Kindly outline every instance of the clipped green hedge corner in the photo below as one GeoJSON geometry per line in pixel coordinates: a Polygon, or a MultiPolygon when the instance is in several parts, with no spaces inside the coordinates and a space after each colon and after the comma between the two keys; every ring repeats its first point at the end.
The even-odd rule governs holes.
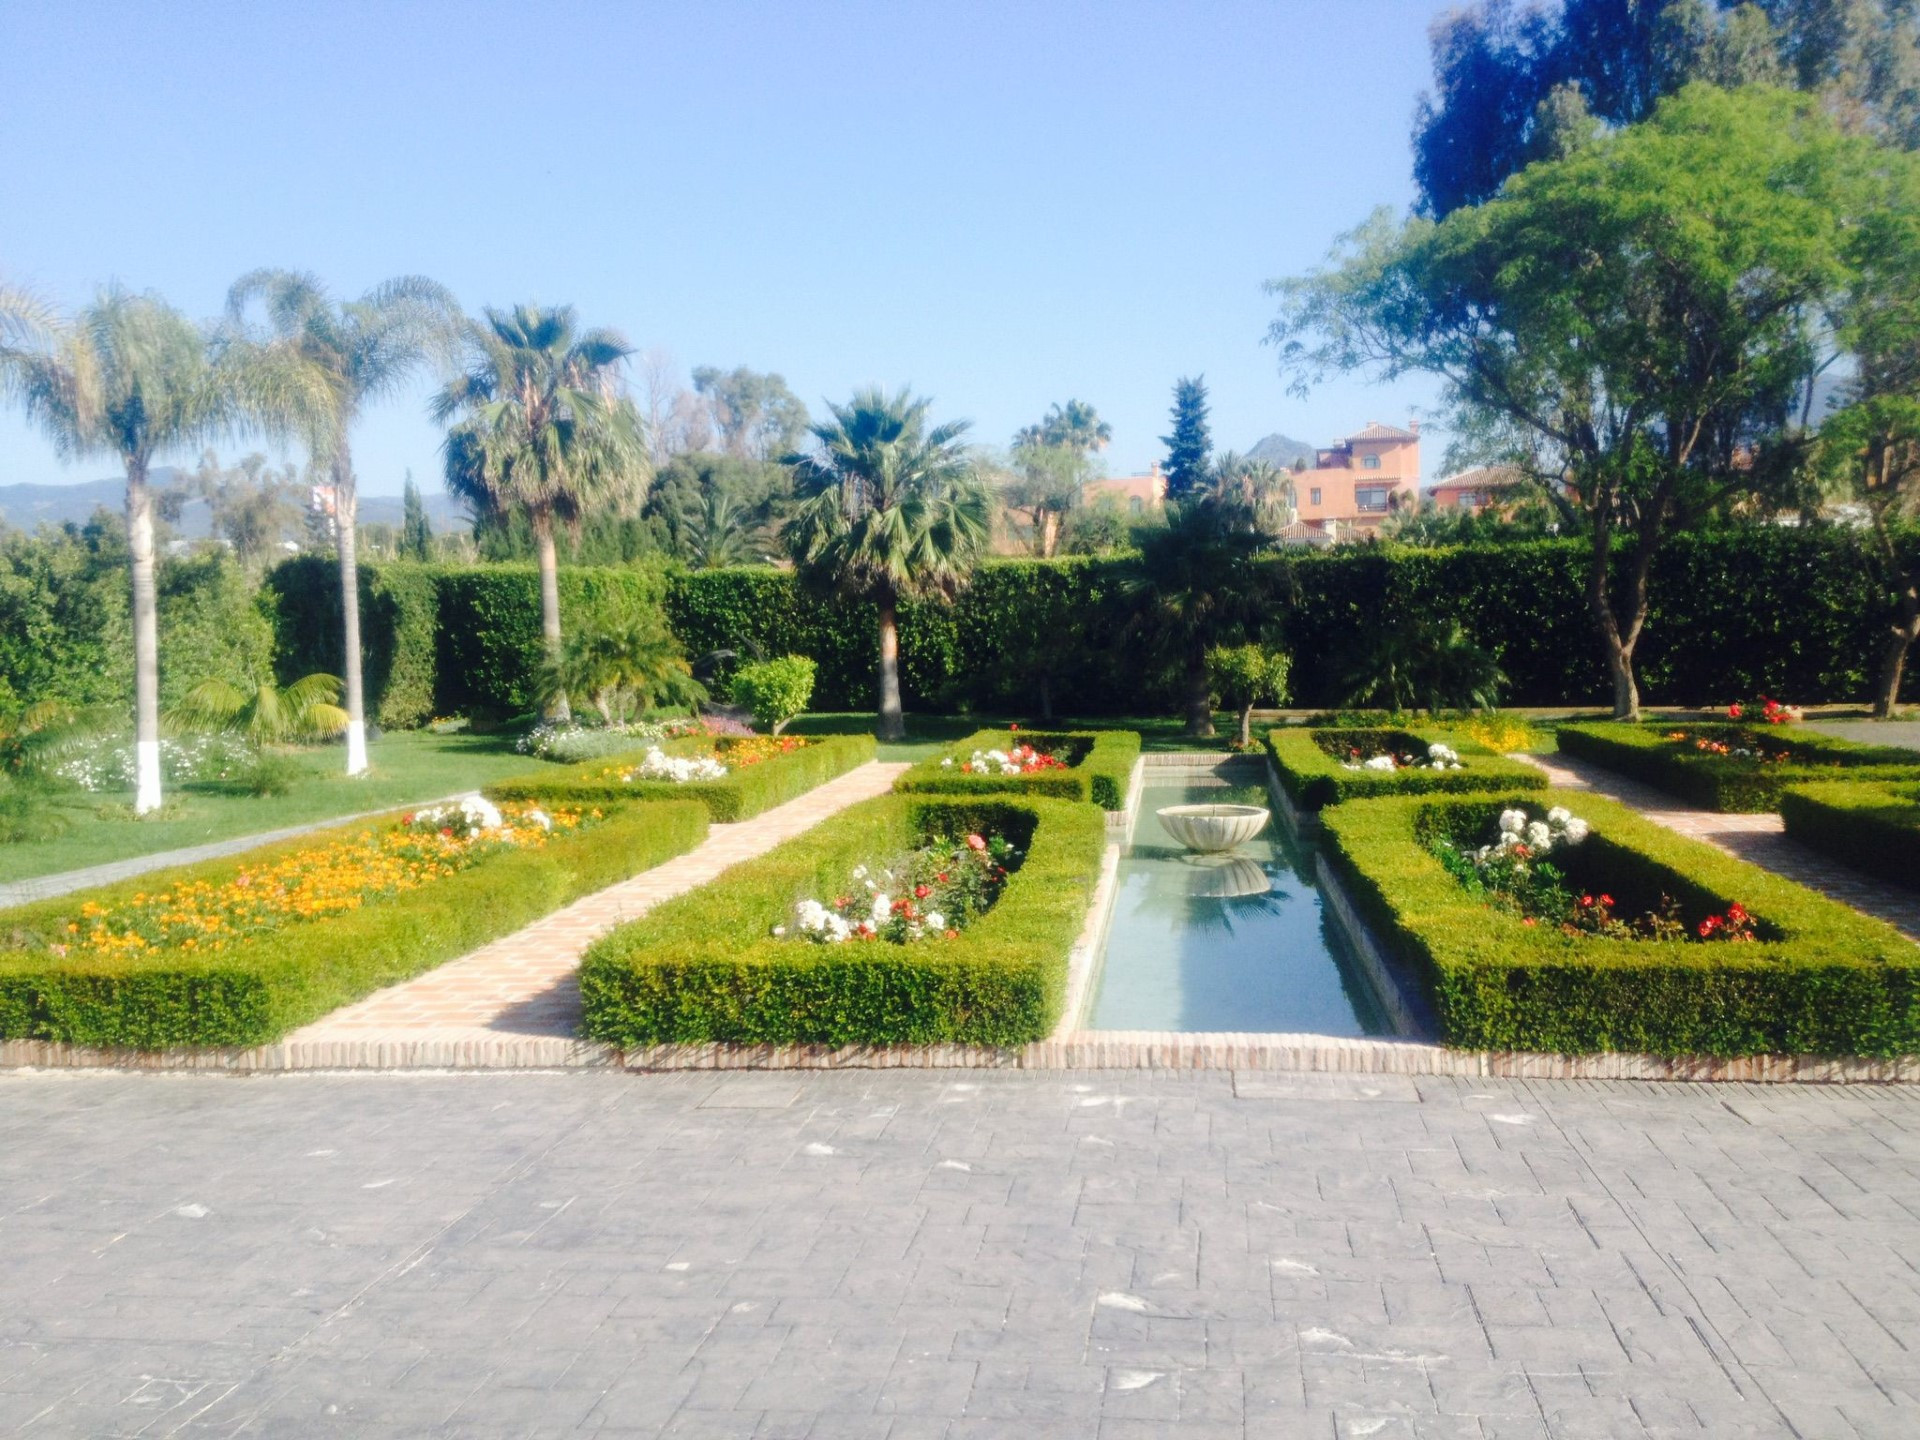
{"type": "Polygon", "coordinates": [[[1397,730],[1285,727],[1268,731],[1266,745],[1282,787],[1296,806],[1312,812],[1353,799],[1435,793],[1482,793],[1493,790],[1545,789],[1546,774],[1535,766],[1494,754],[1463,735],[1437,729],[1397,730]],[[1383,748],[1424,757],[1430,743],[1445,743],[1458,753],[1463,769],[1445,771],[1414,769],[1391,771],[1351,770],[1325,747],[1358,748],[1368,755],[1383,748]]]}
{"type": "Polygon", "coordinates": [[[44,936],[64,936],[66,924],[88,900],[106,903],[194,878],[219,883],[277,856],[375,830],[393,818],[324,831],[215,862],[150,873],[120,884],[0,912],[7,948],[0,951],[0,1038],[41,1040],[110,1048],[241,1047],[269,1043],[339,1007],[496,940],[571,902],[692,849],[707,835],[707,811],[700,805],[678,802],[619,807],[599,823],[531,850],[504,851],[431,885],[376,901],[347,913],[284,928],[201,958],[176,950],[112,959],[64,959],[28,942],[44,936]]]}
{"type": "Polygon", "coordinates": [[[798,750],[733,770],[723,779],[712,781],[644,781],[627,785],[602,775],[607,769],[640,761],[645,751],[592,760],[496,782],[483,790],[494,801],[527,800],[574,804],[614,803],[627,800],[693,799],[705,805],[714,823],[729,823],[744,820],[796,797],[875,758],[876,742],[869,734],[817,738],[798,750]]]}
{"type": "Polygon", "coordinates": [[[1461,1048],[1565,1053],[1642,1052],[1669,1056],[1777,1054],[1886,1057],[1920,1053],[1920,949],[1892,927],[1707,845],[1659,827],[1626,807],[1588,792],[1548,791],[1481,797],[1416,797],[1337,807],[1324,815],[1323,854],[1383,945],[1425,985],[1444,1044],[1461,1048]],[[1426,842],[1440,832],[1465,840],[1490,828],[1502,807],[1520,806],[1536,816],[1557,803],[1592,823],[1592,835],[1565,861],[1579,885],[1640,898],[1670,894],[1689,916],[1740,903],[1752,913],[1764,938],[1752,943],[1619,941],[1531,926],[1474,898],[1445,870],[1426,842]]]}
{"type": "Polygon", "coordinates": [[[1794,727],[1753,727],[1730,723],[1602,722],[1560,724],[1557,731],[1560,752],[1593,762],[1708,809],[1733,813],[1759,813],[1776,810],[1783,792],[1791,785],[1826,780],[1920,779],[1920,752],[1899,747],[1866,745],[1794,727]],[[1667,737],[1678,732],[1735,745],[1757,742],[1786,751],[1788,760],[1760,762],[1699,752],[1667,737]]]}
{"type": "Polygon", "coordinates": [[[1085,804],[1023,797],[939,798],[887,795],[862,803],[695,891],[676,898],[594,942],[580,971],[585,1036],[629,1047],[668,1042],[841,1045],[961,1043],[1007,1048],[1050,1034],[1063,1006],[1069,952],[1081,929],[1106,844],[1103,815],[1085,804]],[[843,893],[853,866],[883,859],[933,834],[957,835],[991,829],[1005,834],[1027,852],[995,906],[955,938],[901,946],[880,942],[822,945],[771,937],[772,926],[789,922],[797,900],[843,893]]]}
{"type": "Polygon", "coordinates": [[[1079,731],[982,729],[933,757],[914,765],[894,782],[896,792],[958,795],[1023,794],[1089,801],[1110,812],[1125,809],[1131,771],[1140,754],[1141,740],[1137,732],[1121,730],[1079,731]],[[1005,749],[1023,743],[1067,761],[1068,768],[1012,777],[959,773],[959,768],[976,750],[1005,749]]]}
{"type": "Polygon", "coordinates": [[[1787,787],[1778,805],[1788,835],[1814,849],[1866,873],[1912,889],[1920,889],[1920,783],[1833,781],[1787,787]]]}

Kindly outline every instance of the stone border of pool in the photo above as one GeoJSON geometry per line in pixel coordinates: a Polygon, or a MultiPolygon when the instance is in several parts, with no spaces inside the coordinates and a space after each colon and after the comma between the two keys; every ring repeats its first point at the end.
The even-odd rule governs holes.
{"type": "MultiPolygon", "coordinates": [[[[1350,1038],[1286,1033],[1095,1031],[1078,1027],[1091,1002],[1115,895],[1120,852],[1137,818],[1147,770],[1209,772],[1242,759],[1209,752],[1163,752],[1142,757],[1131,774],[1127,807],[1108,816],[1109,839],[1085,926],[1070,955],[1067,997],[1060,1028],[1046,1040],[1008,1051],[961,1046],[880,1047],[665,1045],[622,1052],[613,1046],[569,1038],[504,1034],[482,1040],[439,1040],[405,1032],[371,1033],[348,1040],[286,1042],[242,1050],[143,1052],[93,1049],[39,1041],[0,1041],[0,1070],[129,1069],[165,1072],[249,1074],[365,1071],[478,1072],[624,1069],[630,1072],[859,1069],[1220,1070],[1506,1078],[1762,1083],[1920,1083],[1920,1055],[1889,1060],[1779,1056],[1678,1058],[1629,1053],[1569,1056],[1520,1052],[1460,1051],[1417,1039],[1350,1038]]],[[[1421,1024],[1418,997],[1410,998],[1334,875],[1322,861],[1316,876],[1335,918],[1378,994],[1403,1028],[1421,1024]]],[[[1263,763],[1277,812],[1295,837],[1310,836],[1318,821],[1290,805],[1269,760],[1263,763]]]]}

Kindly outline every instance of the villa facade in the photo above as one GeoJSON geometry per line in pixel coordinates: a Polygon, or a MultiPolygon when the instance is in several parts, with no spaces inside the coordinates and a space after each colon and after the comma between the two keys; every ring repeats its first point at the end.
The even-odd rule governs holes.
{"type": "Polygon", "coordinates": [[[1314,467],[1294,473],[1298,524],[1305,530],[1330,539],[1373,531],[1399,508],[1418,503],[1420,480],[1419,421],[1404,429],[1371,421],[1360,431],[1316,452],[1314,467]]]}

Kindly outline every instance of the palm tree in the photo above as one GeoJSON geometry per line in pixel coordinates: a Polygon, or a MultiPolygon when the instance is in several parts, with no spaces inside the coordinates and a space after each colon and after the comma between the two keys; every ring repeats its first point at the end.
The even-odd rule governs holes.
{"type": "MultiPolygon", "coordinates": [[[[644,498],[651,471],[644,422],[620,382],[620,368],[633,350],[617,332],[607,329],[580,330],[572,307],[517,306],[512,311],[486,310],[486,324],[470,328],[471,366],[436,397],[431,411],[442,424],[464,416],[448,436],[445,449],[447,489],[485,514],[524,513],[534,535],[539,563],[543,634],[548,662],[557,662],[562,650],[554,527],[556,519],[576,530],[583,515],[596,511],[632,512],[644,498]]],[[[563,691],[551,697],[550,716],[570,719],[569,700],[563,691]]]]}
{"type": "Polygon", "coordinates": [[[1071,449],[1085,456],[1104,449],[1111,439],[1111,426],[1100,419],[1093,405],[1077,400],[1070,400],[1063,406],[1055,403],[1041,422],[1024,428],[1015,435],[1015,447],[1050,446],[1071,449]]]}
{"type": "Polygon", "coordinates": [[[671,530],[679,556],[695,569],[712,569],[751,564],[758,558],[753,543],[753,518],[724,481],[704,485],[699,496],[670,518],[671,530]]]}
{"type": "Polygon", "coordinates": [[[0,350],[7,388],[65,457],[114,456],[125,468],[135,657],[136,813],[147,814],[161,805],[153,496],[148,477],[156,455],[251,426],[278,432],[303,425],[321,403],[308,371],[283,357],[215,335],[152,294],[133,294],[115,285],[103,290],[72,321],[0,350]]]}
{"type": "Polygon", "coordinates": [[[351,459],[350,433],[366,403],[392,394],[432,356],[451,356],[458,332],[459,308],[450,293],[431,280],[411,275],[384,282],[356,301],[335,302],[317,277],[301,272],[261,268],[242,277],[229,291],[228,311],[236,325],[243,325],[250,304],[261,302],[273,341],[313,368],[327,398],[306,435],[312,460],[328,474],[332,485],[342,596],[347,724],[346,773],[357,776],[368,768],[366,745],[357,572],[357,484],[351,459]]]}
{"type": "Polygon", "coordinates": [[[342,681],[333,676],[315,672],[282,689],[269,679],[248,690],[221,679],[209,679],[193,687],[168,717],[170,723],[185,731],[238,731],[260,746],[289,743],[339,734],[349,725],[349,713],[338,705],[342,681]]]}
{"type": "Polygon", "coordinates": [[[707,688],[694,678],[681,646],[657,614],[632,614],[569,639],[559,657],[542,666],[538,679],[539,693],[543,699],[570,693],[587,696],[606,724],[625,723],[634,713],[665,704],[695,705],[707,698],[707,688]]]}
{"type": "Polygon", "coordinates": [[[846,406],[829,404],[832,420],[811,426],[815,449],[789,458],[795,477],[798,502],[783,532],[789,549],[801,569],[840,593],[873,601],[879,610],[879,736],[885,741],[905,737],[898,674],[898,603],[903,599],[951,599],[963,585],[989,541],[993,502],[960,438],[969,426],[963,421],[926,428],[930,400],[913,398],[905,388],[891,397],[874,387],[856,393],[846,406]]]}

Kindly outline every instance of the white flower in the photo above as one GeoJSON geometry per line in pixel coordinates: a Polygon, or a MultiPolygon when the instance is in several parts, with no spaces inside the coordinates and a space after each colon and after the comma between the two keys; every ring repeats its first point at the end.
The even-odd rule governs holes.
{"type": "Polygon", "coordinates": [[[935,930],[944,930],[946,926],[946,920],[942,912],[930,911],[924,915],[924,923],[927,928],[935,930]]]}
{"type": "Polygon", "coordinates": [[[942,759],[941,764],[943,768],[951,768],[954,764],[953,758],[949,756],[942,759]]]}
{"type": "Polygon", "coordinates": [[[1393,757],[1389,755],[1380,755],[1367,760],[1364,764],[1364,769],[1379,771],[1391,771],[1395,769],[1396,765],[1393,757]]]}
{"type": "Polygon", "coordinates": [[[771,932],[774,937],[784,937],[788,932],[786,925],[775,925],[771,932]]]}
{"type": "Polygon", "coordinates": [[[1581,843],[1590,833],[1589,823],[1582,819],[1570,816],[1563,824],[1563,837],[1568,843],[1575,844],[1581,843]]]}
{"type": "Polygon", "coordinates": [[[677,783],[723,779],[728,772],[727,767],[710,756],[686,758],[668,756],[656,746],[649,748],[640,766],[628,777],[646,780],[665,780],[677,783]]]}
{"type": "Polygon", "coordinates": [[[858,880],[865,880],[869,873],[868,869],[864,864],[854,867],[851,873],[853,879],[858,880]]]}
{"type": "Polygon", "coordinates": [[[1548,810],[1546,818],[1548,823],[1555,826],[1563,826],[1572,818],[1571,812],[1564,807],[1556,806],[1548,810]]]}
{"type": "Polygon", "coordinates": [[[883,892],[874,895],[868,923],[877,929],[888,921],[891,913],[891,899],[883,892]]]}
{"type": "Polygon", "coordinates": [[[1429,745],[1428,753],[1429,759],[1438,762],[1457,762],[1458,756],[1456,751],[1444,744],[1436,742],[1429,745]]]}
{"type": "Polygon", "coordinates": [[[1543,822],[1533,821],[1526,827],[1526,841],[1531,848],[1538,851],[1544,851],[1551,848],[1553,837],[1551,828],[1543,822]]]}
{"type": "Polygon", "coordinates": [[[1506,809],[1499,816],[1499,827],[1503,834],[1518,835],[1523,832],[1528,822],[1525,812],[1519,809],[1506,809]]]}

